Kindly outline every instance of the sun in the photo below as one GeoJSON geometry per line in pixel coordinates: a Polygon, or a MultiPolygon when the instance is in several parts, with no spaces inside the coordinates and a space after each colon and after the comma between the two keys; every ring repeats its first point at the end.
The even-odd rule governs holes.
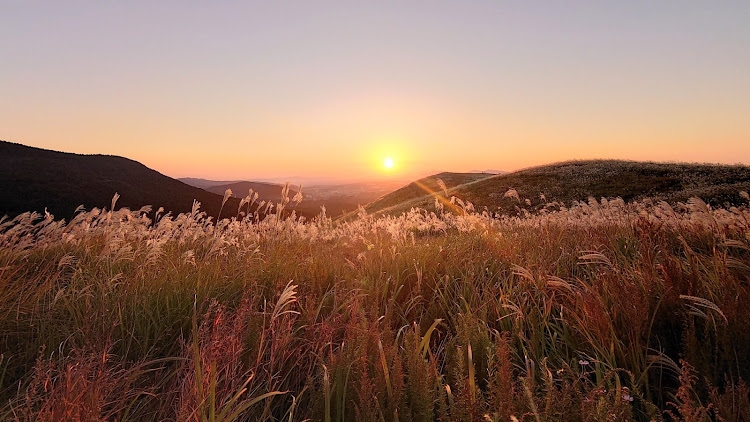
{"type": "Polygon", "coordinates": [[[383,166],[387,169],[392,169],[394,166],[394,160],[390,157],[386,157],[383,162],[383,166]]]}

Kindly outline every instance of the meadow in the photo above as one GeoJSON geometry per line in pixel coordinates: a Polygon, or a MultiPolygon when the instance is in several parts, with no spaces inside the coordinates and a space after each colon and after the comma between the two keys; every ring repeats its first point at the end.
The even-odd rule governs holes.
{"type": "MultiPolygon", "coordinates": [[[[260,220],[243,214],[217,222],[195,205],[191,214],[163,215],[148,208],[80,211],[68,222],[30,212],[0,223],[0,419],[23,421],[132,421],[155,420],[206,421],[585,421],[626,420],[733,421],[750,420],[750,221],[749,205],[715,209],[696,197],[681,203],[595,199],[570,204],[550,203],[535,212],[511,216],[475,211],[470,204],[444,198],[436,201],[435,212],[415,209],[398,216],[371,216],[361,210],[357,219],[336,222],[324,214],[305,222],[288,213],[300,197],[274,205],[279,210],[260,220]]],[[[243,210],[259,208],[251,196],[239,204],[243,210]]],[[[524,201],[511,193],[503,200],[524,201]]]]}

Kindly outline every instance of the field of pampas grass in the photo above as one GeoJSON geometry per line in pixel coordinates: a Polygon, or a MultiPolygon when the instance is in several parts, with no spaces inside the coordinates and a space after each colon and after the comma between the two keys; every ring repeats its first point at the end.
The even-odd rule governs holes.
{"type": "Polygon", "coordinates": [[[0,419],[15,421],[457,421],[592,421],[619,420],[750,421],[750,208],[713,209],[698,198],[676,204],[593,199],[566,207],[557,203],[539,213],[510,217],[477,212],[459,200],[453,212],[413,210],[398,217],[361,215],[355,220],[338,223],[323,215],[306,223],[281,212],[263,219],[243,217],[218,221],[194,208],[193,213],[151,217],[149,209],[80,211],[69,223],[30,213],[0,221],[0,419]]]}

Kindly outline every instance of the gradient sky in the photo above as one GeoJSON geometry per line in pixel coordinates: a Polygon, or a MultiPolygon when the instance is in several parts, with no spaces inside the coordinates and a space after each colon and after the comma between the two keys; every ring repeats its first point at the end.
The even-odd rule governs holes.
{"type": "Polygon", "coordinates": [[[412,177],[438,171],[509,170],[568,159],[617,158],[645,160],[750,163],[750,1],[413,1],[194,2],[190,1],[50,1],[0,0],[0,139],[69,152],[115,154],[132,158],[173,177],[193,176],[220,179],[246,179],[285,176],[314,176],[334,178],[412,177]],[[386,155],[397,161],[390,176],[381,167],[386,155]]]}

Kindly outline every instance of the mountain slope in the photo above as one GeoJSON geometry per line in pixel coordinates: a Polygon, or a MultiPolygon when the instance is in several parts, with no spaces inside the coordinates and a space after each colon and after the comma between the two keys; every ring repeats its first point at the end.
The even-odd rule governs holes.
{"type": "MultiPolygon", "coordinates": [[[[11,217],[27,211],[42,212],[46,209],[59,218],[70,218],[79,204],[88,209],[95,207],[109,207],[114,194],[119,193],[118,207],[137,209],[145,205],[152,205],[155,209],[161,207],[174,213],[187,212],[191,210],[194,199],[200,201],[202,210],[215,217],[221,206],[222,197],[175,180],[132,160],[116,156],[72,154],[30,147],[0,140],[0,216],[7,214],[11,217]]],[[[236,214],[239,201],[231,198],[225,205],[222,218],[236,214]]]]}
{"type": "MultiPolygon", "coordinates": [[[[249,194],[249,190],[252,189],[254,193],[258,192],[258,198],[256,203],[263,201],[276,203],[280,202],[284,185],[264,182],[246,181],[239,181],[226,184],[215,185],[205,188],[207,191],[223,195],[227,189],[231,189],[233,198],[244,198],[249,194]]],[[[300,204],[294,205],[290,205],[289,209],[295,211],[298,216],[303,216],[308,219],[312,218],[319,214],[320,210],[319,205],[314,204],[310,199],[306,198],[300,204]]],[[[291,200],[298,192],[298,187],[294,185],[290,185],[288,196],[291,200]]]]}
{"type": "MultiPolygon", "coordinates": [[[[278,202],[281,197],[281,193],[285,185],[261,182],[241,181],[224,184],[211,186],[203,189],[213,193],[223,195],[226,189],[231,189],[234,197],[243,198],[248,195],[250,189],[259,194],[259,200],[269,200],[278,202]]],[[[289,193],[290,198],[294,196],[298,191],[296,186],[290,186],[289,193]]]]}
{"type": "MultiPolygon", "coordinates": [[[[750,166],[622,161],[618,160],[587,160],[566,162],[531,168],[460,184],[448,190],[448,197],[453,196],[472,203],[478,211],[486,208],[491,211],[513,212],[520,208],[537,209],[552,201],[568,203],[593,197],[597,199],[619,197],[627,201],[648,198],[671,202],[684,201],[693,195],[713,204],[736,203],[743,202],[737,192],[750,189],[750,166]],[[511,188],[517,191],[520,201],[504,195],[511,188]]],[[[434,209],[435,197],[413,190],[414,195],[405,195],[399,203],[388,196],[365,207],[370,212],[399,213],[414,207],[434,209]]]]}
{"type": "MultiPolygon", "coordinates": [[[[340,184],[306,186],[302,188],[303,201],[293,208],[297,214],[309,218],[316,216],[321,212],[321,207],[325,207],[327,215],[336,217],[355,210],[361,205],[365,205],[402,186],[402,181],[384,180],[386,181],[371,181],[340,184]]],[[[284,184],[254,181],[222,182],[196,178],[181,178],[180,180],[190,185],[200,187],[210,192],[223,195],[226,189],[231,189],[234,197],[243,198],[248,194],[250,189],[258,193],[258,201],[279,201],[284,184]]],[[[292,198],[298,192],[299,186],[291,184],[288,195],[292,198]]]]}
{"type": "Polygon", "coordinates": [[[368,204],[365,208],[368,213],[372,213],[411,202],[416,199],[422,198],[426,199],[431,197],[431,192],[442,192],[442,188],[438,185],[438,179],[442,181],[445,185],[449,189],[457,186],[485,179],[489,177],[493,177],[493,174],[485,173],[457,173],[443,172],[417,180],[384,196],[376,201],[368,204]]]}
{"type": "Polygon", "coordinates": [[[185,177],[181,178],[177,178],[177,180],[194,187],[200,188],[205,190],[213,186],[229,184],[239,182],[237,181],[218,181],[200,178],[185,177]]]}

